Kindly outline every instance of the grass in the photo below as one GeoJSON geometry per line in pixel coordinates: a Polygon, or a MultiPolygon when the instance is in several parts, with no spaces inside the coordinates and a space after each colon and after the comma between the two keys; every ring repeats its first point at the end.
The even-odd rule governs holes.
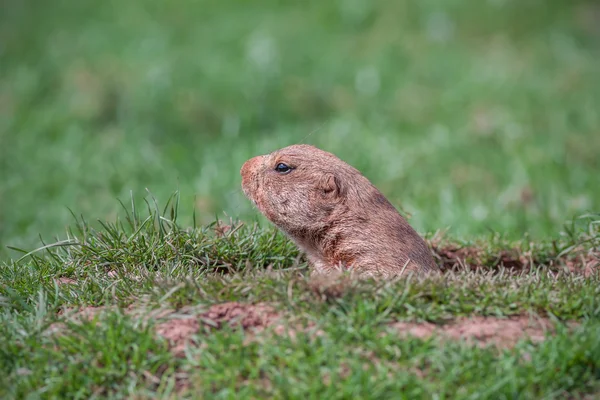
{"type": "MultiPolygon", "coordinates": [[[[455,398],[550,398],[597,393],[600,386],[600,341],[596,333],[600,326],[600,276],[567,272],[567,263],[580,257],[598,257],[600,236],[598,219],[591,215],[570,227],[553,243],[539,244],[528,257],[546,262],[510,272],[495,254],[522,249],[523,243],[500,241],[484,250],[489,254],[471,261],[486,260],[475,272],[466,258],[441,276],[417,277],[389,282],[340,280],[320,282],[307,274],[305,261],[287,239],[275,230],[218,221],[208,226],[184,229],[177,224],[178,198],[176,194],[164,208],[149,200],[147,208],[124,207],[119,220],[101,223],[97,230],[79,217],[65,239],[4,263],[0,269],[0,357],[3,397],[189,397],[268,397],[395,398],[399,392],[406,398],[450,397],[455,398]],[[486,316],[503,318],[522,315],[549,319],[556,330],[540,343],[523,338],[514,348],[479,347],[434,336],[430,338],[400,337],[391,326],[396,321],[425,321],[443,325],[462,317],[486,316]],[[274,324],[259,332],[206,320],[205,311],[212,305],[233,301],[242,304],[269,304],[291,332],[274,334],[274,324]],[[194,342],[178,355],[155,329],[166,320],[162,314],[183,316],[199,322],[200,329],[189,338],[194,342]],[[76,310],[89,306],[99,307],[89,318],[76,310]]],[[[433,246],[437,255],[458,245],[447,243],[433,246]]]]}
{"type": "Polygon", "coordinates": [[[358,1],[283,3],[267,0],[250,3],[233,0],[218,2],[178,0],[167,5],[155,0],[124,5],[120,2],[60,1],[44,6],[30,0],[6,0],[1,16],[0,128],[0,242],[5,246],[35,247],[40,233],[46,238],[60,235],[71,220],[67,207],[94,220],[112,220],[118,211],[113,199],[127,197],[131,189],[139,199],[148,187],[163,203],[175,188],[180,191],[186,219],[195,208],[206,225],[223,213],[248,220],[258,218],[239,190],[239,168],[245,159],[293,143],[308,142],[330,150],[363,171],[392,201],[414,217],[410,220],[421,233],[449,228],[451,236],[468,239],[498,231],[516,240],[526,232],[536,239],[548,238],[574,216],[600,209],[597,154],[600,150],[598,35],[594,18],[597,4],[585,1],[544,3],[457,1],[358,1]]]}
{"type": "Polygon", "coordinates": [[[103,2],[59,0],[47,4],[28,0],[4,0],[0,20],[0,398],[443,398],[472,399],[525,398],[595,398],[600,392],[600,278],[597,270],[600,257],[599,113],[600,83],[598,4],[582,0],[568,2],[359,0],[286,2],[268,0],[103,2]],[[239,168],[247,158],[302,141],[333,152],[362,171],[427,239],[444,274],[388,282],[316,279],[310,276],[305,260],[290,241],[267,224],[240,192],[239,168]],[[544,341],[522,336],[514,346],[450,339],[441,333],[428,337],[402,335],[397,323],[433,324],[441,330],[478,317],[505,320],[545,321],[544,341]],[[186,348],[164,330],[176,323],[190,342],[186,348]],[[236,303],[241,320],[213,308],[236,303]],[[263,321],[251,307],[268,307],[275,320],[263,321]]]}

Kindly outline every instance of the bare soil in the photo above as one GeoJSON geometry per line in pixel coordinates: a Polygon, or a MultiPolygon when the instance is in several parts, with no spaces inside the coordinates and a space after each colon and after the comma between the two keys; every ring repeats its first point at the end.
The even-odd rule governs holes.
{"type": "Polygon", "coordinates": [[[544,264],[549,266],[554,271],[564,269],[572,273],[581,274],[587,277],[600,272],[600,249],[585,250],[581,249],[575,249],[566,256],[554,257],[550,260],[542,260],[534,258],[530,252],[522,252],[517,249],[503,249],[490,260],[488,255],[483,248],[475,246],[461,246],[452,244],[440,245],[434,241],[432,248],[435,257],[443,272],[461,270],[487,270],[497,268],[503,268],[517,272],[529,269],[533,266],[544,264]]]}
{"type": "MultiPolygon", "coordinates": [[[[156,326],[156,333],[167,340],[173,353],[178,356],[183,356],[186,345],[199,346],[195,338],[203,330],[220,329],[226,326],[241,328],[249,333],[248,341],[255,340],[259,333],[270,327],[276,335],[286,335],[294,339],[297,331],[303,331],[316,336],[326,334],[313,324],[303,327],[295,323],[284,323],[282,314],[278,312],[270,305],[265,303],[247,304],[236,302],[228,302],[211,306],[206,310],[198,312],[192,306],[178,311],[164,309],[152,311],[150,316],[144,317],[160,321],[156,326]]],[[[467,318],[459,318],[444,324],[408,322],[401,321],[390,323],[389,327],[401,337],[411,336],[424,339],[435,336],[451,340],[462,340],[469,344],[484,347],[492,345],[498,348],[513,348],[520,339],[528,339],[534,342],[542,342],[546,335],[555,333],[554,323],[547,318],[521,315],[505,318],[476,316],[467,318]]],[[[77,310],[64,310],[59,313],[69,318],[84,320],[91,320],[99,314],[105,311],[107,307],[85,307],[77,310]]],[[[50,332],[58,332],[63,325],[60,321],[51,327],[50,332]]],[[[129,314],[139,314],[139,310],[130,306],[125,312],[129,314]]],[[[577,326],[577,322],[568,322],[569,327],[577,326]]]]}
{"type": "MultiPolygon", "coordinates": [[[[513,348],[520,339],[527,338],[533,342],[542,342],[547,334],[554,332],[554,324],[547,318],[524,316],[515,316],[508,318],[486,317],[476,317],[462,318],[444,325],[437,325],[430,323],[396,322],[389,325],[402,336],[413,336],[419,338],[426,339],[435,335],[452,340],[463,340],[470,344],[485,347],[489,345],[494,345],[499,348],[513,348]]],[[[575,326],[575,323],[570,323],[569,326],[575,326]]]]}
{"type": "Polygon", "coordinates": [[[259,332],[272,325],[281,318],[280,316],[270,305],[262,303],[254,304],[246,304],[235,302],[229,302],[211,306],[206,312],[196,315],[190,315],[178,318],[172,318],[157,325],[156,330],[157,334],[167,339],[174,353],[178,355],[182,355],[187,343],[193,343],[193,336],[200,332],[201,328],[204,327],[220,329],[226,325],[233,327],[240,327],[245,330],[250,330],[253,332],[259,332]]]}
{"type": "Polygon", "coordinates": [[[56,279],[55,278],[56,283],[60,286],[65,285],[72,285],[77,284],[77,281],[74,279],[66,277],[60,277],[56,279]]]}
{"type": "MultiPolygon", "coordinates": [[[[493,345],[499,348],[511,348],[519,341],[526,338],[534,342],[542,342],[546,335],[554,332],[554,325],[548,318],[525,316],[514,316],[509,318],[487,317],[479,317],[461,318],[446,324],[438,325],[430,323],[400,322],[391,323],[390,327],[402,337],[413,336],[419,338],[426,339],[435,335],[452,340],[463,340],[469,344],[483,347],[493,345]]],[[[186,344],[198,345],[193,340],[194,335],[198,334],[203,327],[214,328],[218,329],[226,325],[237,326],[254,334],[258,333],[269,327],[274,327],[275,334],[280,335],[286,334],[294,337],[299,328],[291,329],[280,322],[283,317],[269,305],[260,303],[255,305],[232,302],[212,306],[207,312],[194,316],[189,316],[185,318],[173,318],[159,324],[156,329],[157,333],[168,340],[174,353],[182,356],[186,344]]],[[[317,336],[326,333],[319,330],[314,332],[317,336]]],[[[306,331],[312,331],[314,327],[306,327],[306,331]]],[[[569,323],[570,328],[577,323],[569,323]]]]}

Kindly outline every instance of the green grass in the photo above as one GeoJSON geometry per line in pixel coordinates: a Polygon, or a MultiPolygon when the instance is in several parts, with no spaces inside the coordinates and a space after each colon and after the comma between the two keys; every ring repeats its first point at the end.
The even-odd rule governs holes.
{"type": "Polygon", "coordinates": [[[294,143],[309,142],[330,150],[360,169],[398,206],[414,216],[411,221],[421,233],[448,228],[453,237],[471,238],[494,230],[518,239],[526,232],[536,239],[552,236],[570,217],[599,209],[600,87],[599,38],[594,18],[597,6],[594,2],[440,1],[375,1],[349,0],[330,2],[222,1],[130,2],[59,1],[42,5],[29,0],[6,0],[0,18],[2,41],[0,64],[0,242],[4,245],[36,247],[38,233],[48,238],[61,234],[71,219],[67,207],[92,219],[113,219],[117,210],[114,199],[127,197],[132,189],[139,199],[148,187],[163,203],[173,190],[179,189],[188,219],[195,204],[204,225],[223,213],[248,220],[257,216],[239,190],[239,168],[246,158],[294,143]]]}
{"type": "Polygon", "coordinates": [[[269,0],[103,2],[4,0],[0,14],[0,398],[405,398],[409,399],[594,398],[600,391],[600,279],[595,266],[600,258],[600,113],[600,35],[595,17],[600,9],[593,1],[426,1],[358,0],[285,2],[269,0]],[[338,280],[324,283],[310,277],[305,259],[288,239],[267,224],[240,192],[239,168],[247,158],[302,141],[334,152],[363,172],[428,240],[444,274],[389,282],[338,280]],[[479,347],[435,335],[429,339],[401,336],[392,326],[397,321],[428,322],[440,326],[475,316],[502,318],[521,316],[550,321],[554,328],[541,343],[522,338],[514,348],[479,347]],[[281,334],[274,325],[260,333],[227,324],[214,328],[204,313],[213,305],[234,301],[245,305],[269,303],[291,334],[281,334]],[[202,322],[185,354],[177,354],[155,329],[175,315],[202,322]],[[100,311],[89,321],[76,310],[93,306],[100,311]]]}
{"type": "MultiPolygon", "coordinates": [[[[0,364],[1,368],[0,395],[11,398],[34,397],[189,397],[396,398],[399,392],[406,398],[511,398],[518,397],[553,398],[597,393],[600,388],[600,301],[600,276],[565,272],[564,266],[578,257],[599,257],[600,225],[594,215],[566,228],[563,236],[525,251],[522,242],[491,241],[478,272],[456,266],[440,276],[416,277],[391,282],[339,280],[325,283],[308,276],[305,262],[292,244],[276,230],[236,224],[223,235],[221,221],[205,227],[183,229],[177,222],[177,195],[164,207],[124,208],[121,218],[95,229],[79,218],[65,239],[0,265],[0,364]],[[462,316],[510,317],[521,315],[550,319],[557,331],[540,344],[523,338],[514,349],[499,350],[492,346],[480,348],[434,336],[430,339],[402,338],[389,325],[396,321],[427,321],[442,325],[462,316]],[[196,341],[177,357],[170,351],[167,341],[153,330],[165,317],[144,317],[169,310],[197,319],[208,306],[232,301],[249,304],[268,303],[280,314],[283,324],[294,331],[293,335],[270,333],[274,325],[257,334],[226,325],[214,330],[208,321],[192,338],[196,341]],[[506,270],[496,254],[519,250],[537,262],[520,272],[506,270]],[[79,306],[104,306],[91,318],[72,316],[79,306]]],[[[459,245],[447,243],[434,248],[436,254],[459,245]]]]}
{"type": "Polygon", "coordinates": [[[11,383],[8,393],[16,396],[37,395],[66,397],[111,396],[171,396],[178,378],[190,381],[187,396],[219,398],[266,396],[300,398],[325,396],[329,398],[428,398],[434,396],[460,398],[562,397],[569,392],[575,394],[598,389],[600,345],[596,332],[599,327],[597,322],[587,322],[574,332],[561,331],[553,338],[536,347],[524,342],[511,352],[499,352],[489,349],[474,349],[462,344],[411,339],[400,341],[390,336],[380,337],[380,329],[360,326],[360,321],[340,321],[333,317],[323,318],[321,324],[327,329],[326,334],[315,338],[301,333],[293,339],[283,337],[266,342],[245,344],[245,334],[239,331],[222,331],[198,339],[204,348],[192,348],[182,360],[169,357],[165,344],[154,339],[148,329],[115,314],[100,321],[73,326],[59,338],[35,337],[35,345],[19,337],[10,339],[23,341],[13,369],[4,367],[5,379],[11,383]]]}

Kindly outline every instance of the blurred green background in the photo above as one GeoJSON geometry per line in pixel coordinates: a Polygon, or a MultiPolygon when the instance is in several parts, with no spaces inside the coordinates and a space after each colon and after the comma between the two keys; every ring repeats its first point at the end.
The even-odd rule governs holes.
{"type": "Polygon", "coordinates": [[[39,243],[38,234],[48,239],[64,235],[65,226],[73,222],[67,207],[91,220],[113,218],[120,209],[116,197],[128,202],[130,189],[141,200],[147,187],[161,202],[177,189],[181,190],[181,212],[189,225],[194,206],[202,223],[226,214],[249,220],[260,218],[239,190],[239,168],[246,158],[302,141],[331,151],[363,171],[393,203],[412,215],[411,222],[421,233],[449,227],[451,236],[475,237],[495,230],[517,239],[528,231],[533,238],[554,235],[566,219],[600,207],[600,5],[594,1],[474,0],[370,0],[294,1],[273,0],[173,1],[2,0],[0,14],[0,245],[32,246],[39,243]]]}

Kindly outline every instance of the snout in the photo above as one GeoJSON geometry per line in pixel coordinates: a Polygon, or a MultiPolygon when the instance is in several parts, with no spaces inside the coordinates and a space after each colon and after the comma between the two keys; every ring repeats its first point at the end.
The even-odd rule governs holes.
{"type": "Polygon", "coordinates": [[[251,176],[256,174],[256,170],[258,166],[259,166],[261,162],[262,156],[257,156],[246,161],[242,166],[240,171],[243,181],[251,178],[251,176]]]}
{"type": "Polygon", "coordinates": [[[248,197],[253,198],[254,191],[257,189],[258,185],[259,173],[262,162],[263,156],[257,156],[246,161],[241,168],[240,172],[242,179],[242,188],[244,192],[248,197]]]}

